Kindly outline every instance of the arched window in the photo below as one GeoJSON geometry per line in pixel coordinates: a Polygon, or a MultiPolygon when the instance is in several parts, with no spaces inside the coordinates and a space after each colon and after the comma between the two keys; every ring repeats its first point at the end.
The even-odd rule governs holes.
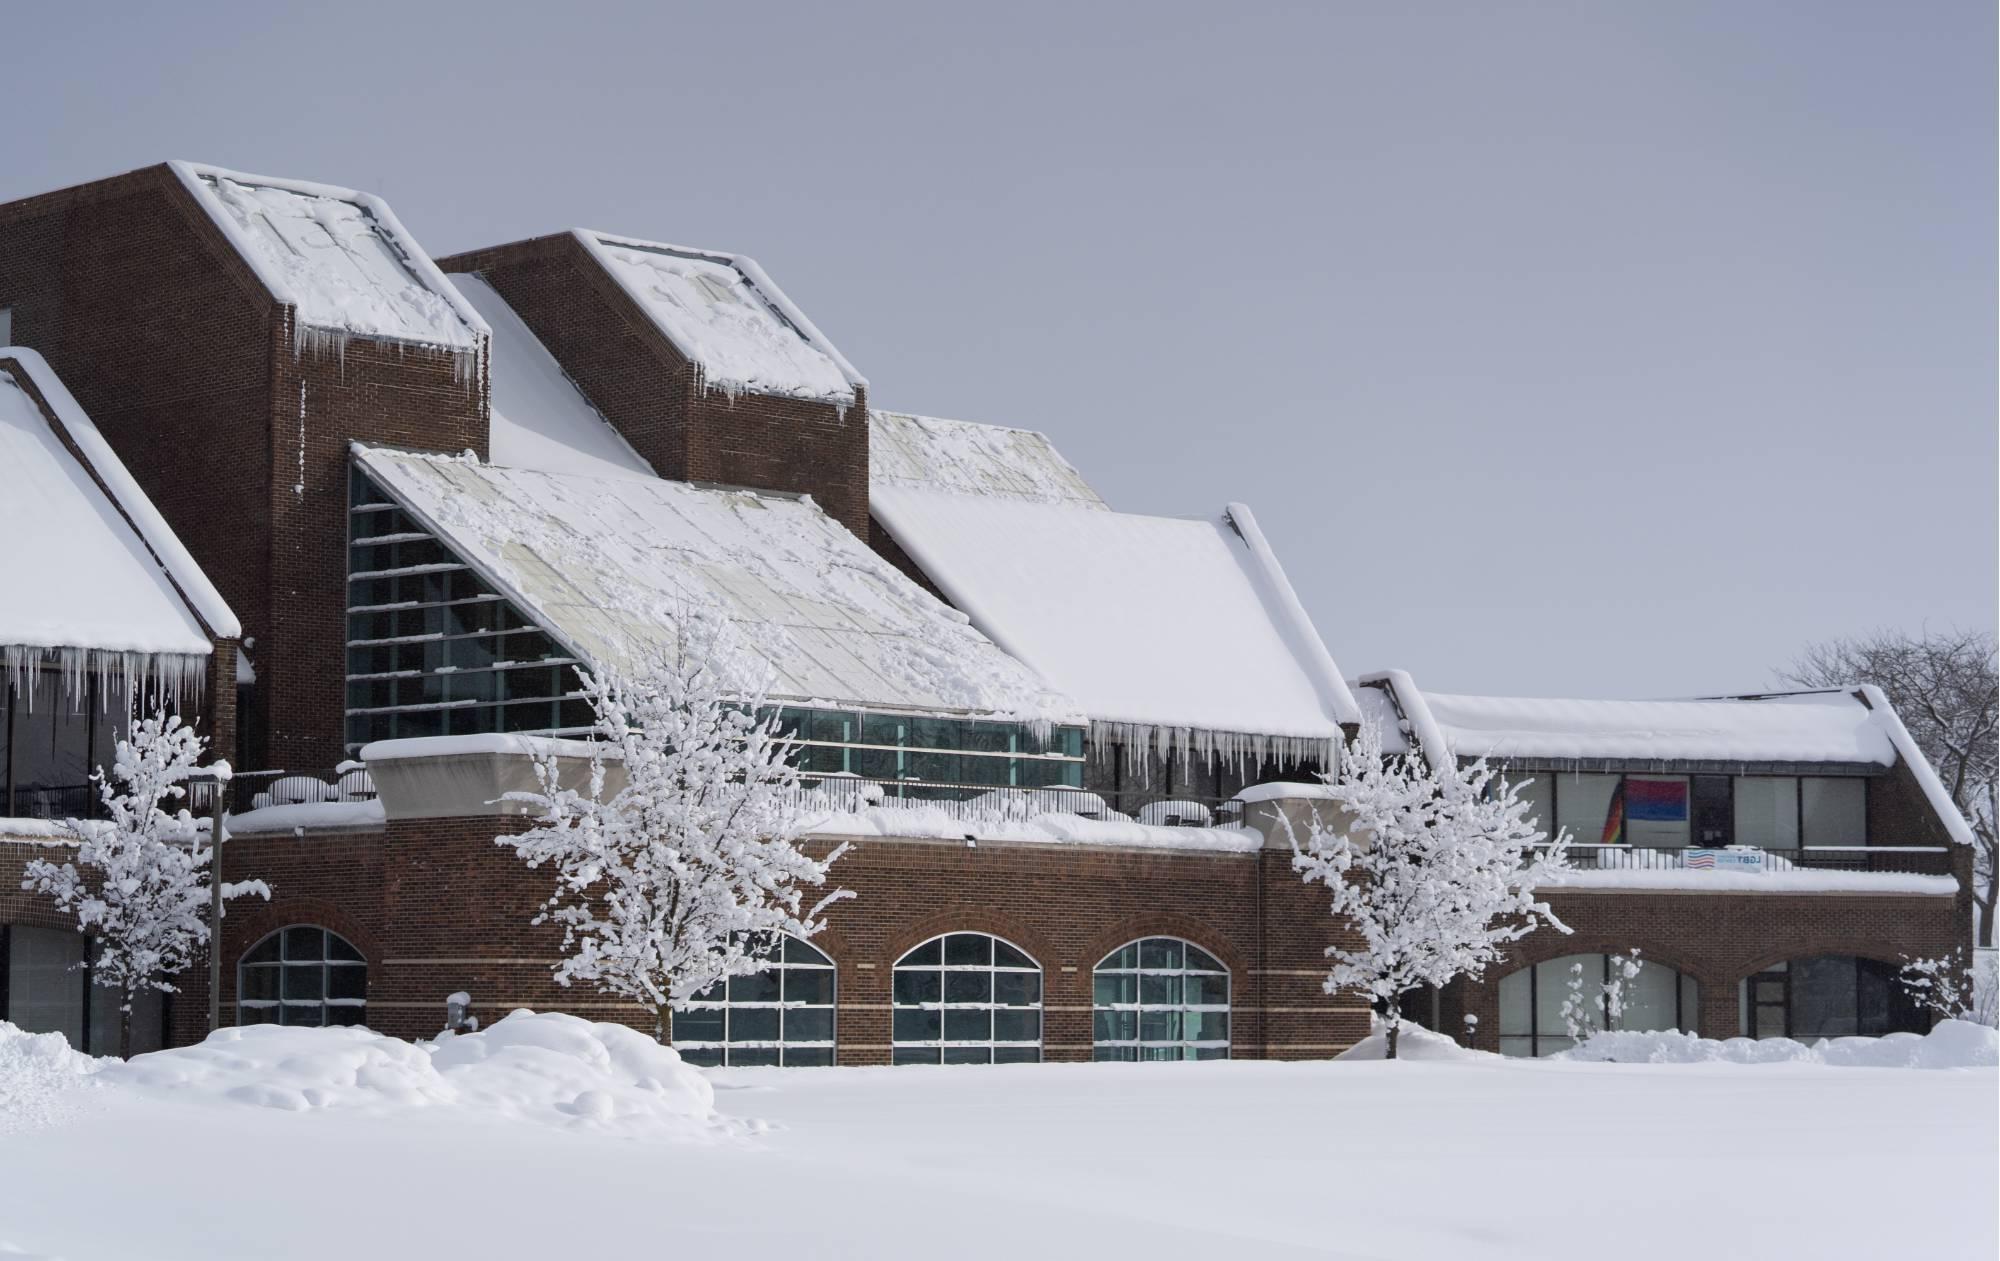
{"type": "Polygon", "coordinates": [[[1590,953],[1565,956],[1516,971],[1499,980],[1499,1053],[1517,1056],[1547,1056],[1573,1047],[1564,1010],[1574,995],[1581,1003],[1580,1025],[1596,1032],[1607,1027],[1627,1031],[1678,1030],[1695,1033],[1698,1004],[1698,982],[1673,968],[1631,956],[1590,953]],[[1619,986],[1619,1013],[1613,1020],[1597,1001],[1610,983],[1619,986]],[[1636,961],[1637,973],[1627,978],[1626,971],[1636,961]]]}
{"type": "Polygon", "coordinates": [[[1931,1024],[1926,1014],[1901,983],[1898,966],[1848,955],[1827,955],[1777,964],[1739,983],[1740,1024],[1745,1037],[1788,1037],[1803,1041],[1842,1036],[1880,1036],[1893,1032],[1925,1032],[1931,1024]]]}
{"type": "Polygon", "coordinates": [[[269,1023],[303,1026],[364,1024],[368,968],[363,955],[341,936],[318,926],[295,925],[270,933],[244,955],[239,966],[237,1024],[242,1025],[269,1023]]]}
{"type": "Polygon", "coordinates": [[[906,953],[893,967],[893,1064],[1019,1063],[1040,1061],[1041,1055],[1042,974],[1038,963],[1012,944],[984,933],[955,933],[931,939],[906,953]]]}
{"type": "Polygon", "coordinates": [[[789,935],[782,935],[760,952],[767,965],[759,972],[733,977],[700,993],[672,1017],[673,1046],[688,1063],[704,1066],[826,1066],[834,1063],[836,974],[833,960],[808,942],[789,935]]]}
{"type": "Polygon", "coordinates": [[[1219,960],[1191,943],[1171,937],[1151,937],[1131,942],[1106,956],[1094,971],[1094,1058],[1101,1061],[1153,1061],[1229,1058],[1230,976],[1219,960]]]}

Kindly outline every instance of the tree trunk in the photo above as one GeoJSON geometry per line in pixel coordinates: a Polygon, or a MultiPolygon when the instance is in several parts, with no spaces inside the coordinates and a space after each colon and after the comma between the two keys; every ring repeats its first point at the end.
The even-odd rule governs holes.
{"type": "Polygon", "coordinates": [[[1398,1044],[1400,1028],[1400,1021],[1392,1020],[1388,1025],[1386,1039],[1386,1059],[1393,1060],[1398,1059],[1398,1044]]]}
{"type": "Polygon", "coordinates": [[[670,1007],[663,1005],[654,1009],[654,1031],[656,1040],[660,1045],[667,1046],[671,1045],[671,1028],[672,1016],[670,1007]]]}
{"type": "Polygon", "coordinates": [[[129,984],[121,989],[120,1029],[118,1047],[118,1055],[121,1060],[129,1060],[131,1053],[132,1029],[132,1017],[134,1002],[134,990],[129,984]]]}

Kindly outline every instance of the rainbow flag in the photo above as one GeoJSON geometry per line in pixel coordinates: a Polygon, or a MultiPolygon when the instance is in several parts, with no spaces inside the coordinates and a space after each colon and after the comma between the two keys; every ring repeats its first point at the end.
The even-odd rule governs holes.
{"type": "Polygon", "coordinates": [[[1612,796],[1599,844],[1612,845],[1625,843],[1625,782],[1621,779],[1612,796]]]}

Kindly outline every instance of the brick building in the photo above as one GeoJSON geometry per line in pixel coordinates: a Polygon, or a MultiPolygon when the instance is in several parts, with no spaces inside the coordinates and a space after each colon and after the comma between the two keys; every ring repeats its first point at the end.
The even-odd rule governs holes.
{"type": "MultiPolygon", "coordinates": [[[[1918,1022],[1887,978],[1903,955],[1937,954],[1970,938],[1969,858],[1958,819],[1879,694],[1628,704],[1433,696],[1402,674],[1344,678],[1246,505],[1181,519],[1115,512],[1040,433],[872,410],[869,384],[749,258],[591,231],[566,232],[431,261],[382,201],[347,190],[172,163],[0,206],[0,345],[20,431],[87,472],[62,498],[74,510],[93,487],[123,509],[131,564],[85,589],[168,592],[176,699],[244,769],[273,772],[237,788],[225,875],[267,879],[274,899],[231,915],[222,941],[225,1021],[359,1022],[405,1037],[439,1028],[444,995],[464,989],[485,1019],[522,1005],[639,1022],[637,1008],[551,983],[556,936],[528,924],[548,885],[494,840],[525,825],[502,793],[528,784],[532,758],[590,727],[575,671],[700,624],[732,685],[767,686],[815,794],[815,847],[849,842],[827,931],[676,1017],[676,1042],[702,1062],[852,1063],[1326,1056],[1366,1034],[1366,1004],[1320,992],[1324,950],[1344,931],[1291,870],[1283,820],[1317,809],[1313,778],[1342,734],[1373,721],[1409,756],[1503,759],[1554,823],[1589,843],[1573,881],[1550,897],[1575,934],[1537,933],[1483,983],[1424,997],[1424,1019],[1514,1054],[1557,1050],[1551,1005],[1578,963],[1604,977],[1641,950],[1632,1019],[1716,1035],[1880,1031],[1918,1022]]],[[[0,1015],[102,1045],[69,933],[9,875],[76,805],[54,791],[111,738],[114,688],[72,702],[81,733],[22,735],[34,695],[133,646],[147,606],[121,596],[59,637],[33,625],[25,593],[50,569],[41,516],[0,509],[10,555],[41,565],[7,582],[0,632],[9,670],[0,738],[0,1015]],[[71,748],[59,776],[42,747],[71,748]]],[[[206,983],[185,977],[160,1026],[174,1042],[201,1036],[206,983]]]]}

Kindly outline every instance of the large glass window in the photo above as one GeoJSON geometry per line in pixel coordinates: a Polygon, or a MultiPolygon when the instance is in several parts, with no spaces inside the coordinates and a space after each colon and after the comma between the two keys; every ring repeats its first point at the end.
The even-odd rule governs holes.
{"type": "Polygon", "coordinates": [[[129,721],[129,707],[122,684],[88,672],[81,681],[64,679],[56,669],[33,669],[26,672],[27,687],[17,689],[11,677],[0,677],[0,817],[91,817],[101,812],[98,788],[90,781],[93,772],[112,763],[115,742],[129,721]]]}
{"type": "Polygon", "coordinates": [[[897,1064],[1033,1063],[1041,1059],[1042,977],[1040,966],[1017,946],[984,933],[955,933],[931,939],[908,952],[893,966],[892,1061],[897,1064]]]}
{"type": "Polygon", "coordinates": [[[365,1022],[367,964],[361,953],[341,936],[315,925],[294,925],[269,934],[242,957],[238,978],[238,1024],[331,1025],[359,1025],[365,1022]]]}
{"type": "Polygon", "coordinates": [[[1763,776],[1746,776],[1737,779],[1734,786],[1734,838],[1736,843],[1770,849],[1796,849],[1799,842],[1798,780],[1794,777],[1763,776]]]}
{"type": "Polygon", "coordinates": [[[1829,847],[1860,846],[1867,844],[1867,782],[1861,778],[1807,777],[1800,780],[1801,829],[1805,845],[1829,847]]]}
{"type": "Polygon", "coordinates": [[[86,937],[75,931],[14,925],[0,928],[7,948],[7,985],[5,1018],[28,1033],[62,1033],[74,1049],[85,1049],[85,976],[82,970],[86,947],[86,937]]]}
{"type": "Polygon", "coordinates": [[[594,722],[588,703],[582,699],[573,658],[356,469],[351,469],[346,742],[350,751],[378,739],[484,733],[585,734],[594,722]]]}
{"type": "Polygon", "coordinates": [[[1607,827],[1611,806],[1621,777],[1610,774],[1568,773],[1553,776],[1556,800],[1556,816],[1560,826],[1567,831],[1572,841],[1581,845],[1613,843],[1619,838],[1607,827]]]}
{"type": "Polygon", "coordinates": [[[825,1066],[834,1063],[836,974],[833,960],[809,943],[787,934],[760,952],[767,965],[757,973],[733,977],[700,993],[672,1017],[673,1044],[686,1061],[703,1066],[825,1066]]]}
{"type": "Polygon", "coordinates": [[[1154,937],[1131,942],[1106,956],[1096,967],[1093,978],[1094,1059],[1118,1061],[1149,1061],[1223,1059],[1229,1056],[1230,978],[1227,969],[1209,953],[1178,938],[1154,937]]]}
{"type": "Polygon", "coordinates": [[[1545,1056],[1574,1047],[1565,1013],[1573,994],[1581,998],[1579,1027],[1593,1032],[1602,1030],[1645,1031],[1672,1029],[1695,1032],[1698,1007],[1698,983],[1671,967],[1638,959],[1636,975],[1625,975],[1633,957],[1592,953],[1563,956],[1509,974],[1499,982],[1499,1051],[1512,1056],[1545,1056]],[[1621,986],[1620,1010],[1615,1020],[1597,1002],[1607,983],[1621,986]]]}
{"type": "Polygon", "coordinates": [[[1783,1036],[1803,1041],[1846,1036],[1880,1036],[1893,1032],[1922,1032],[1929,1028],[1929,1019],[1901,983],[1898,965],[1845,955],[1829,955],[1779,964],[1739,983],[1740,1022],[1744,1035],[1759,1038],[1783,1036]]]}

